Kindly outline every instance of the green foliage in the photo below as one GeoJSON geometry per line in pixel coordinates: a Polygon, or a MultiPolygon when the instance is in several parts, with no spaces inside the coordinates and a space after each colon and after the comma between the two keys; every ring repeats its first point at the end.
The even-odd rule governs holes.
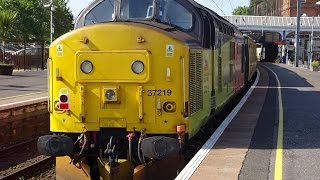
{"type": "Polygon", "coordinates": [[[71,11],[67,6],[67,2],[69,1],[63,0],[55,0],[55,9],[53,18],[53,22],[55,29],[54,38],[57,38],[73,29],[73,16],[71,11]]]}
{"type": "Polygon", "coordinates": [[[232,13],[234,15],[248,15],[249,9],[249,7],[247,6],[238,6],[237,9],[236,7],[232,13]]]}
{"type": "Polygon", "coordinates": [[[12,26],[17,15],[17,13],[11,10],[1,9],[0,10],[0,38],[3,40],[5,40],[7,37],[9,33],[12,28],[12,26]]]}
{"type": "Polygon", "coordinates": [[[251,14],[251,16],[254,12],[254,10],[257,4],[257,0],[250,0],[249,11],[248,15],[251,14]]]}
{"type": "Polygon", "coordinates": [[[315,67],[319,67],[320,65],[319,61],[312,61],[311,66],[315,67]]]}
{"type": "Polygon", "coordinates": [[[11,63],[10,64],[6,63],[1,63],[0,61],[0,66],[5,67],[11,67],[15,65],[11,63]]]}
{"type": "Polygon", "coordinates": [[[2,58],[3,64],[5,61],[5,42],[9,34],[13,24],[17,15],[18,14],[14,11],[5,9],[0,9],[0,37],[2,41],[2,58]]]}
{"type": "MultiPolygon", "coordinates": [[[[49,41],[50,37],[50,8],[45,8],[44,5],[49,4],[49,0],[0,0],[0,9],[9,9],[18,12],[14,26],[14,30],[10,38],[15,40],[22,41],[49,41]]],[[[56,38],[67,32],[71,30],[72,28],[73,17],[71,11],[67,8],[67,4],[68,0],[54,0],[55,11],[53,12],[54,36],[56,38]]]]}

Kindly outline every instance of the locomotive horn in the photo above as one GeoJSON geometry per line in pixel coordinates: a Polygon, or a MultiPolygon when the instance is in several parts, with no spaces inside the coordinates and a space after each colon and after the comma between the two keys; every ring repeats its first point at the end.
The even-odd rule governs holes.
{"type": "Polygon", "coordinates": [[[179,153],[180,148],[179,147],[179,143],[177,139],[161,136],[153,136],[155,137],[150,137],[143,139],[141,147],[142,152],[143,156],[150,158],[159,159],[163,159],[171,156],[178,155],[179,153]]]}

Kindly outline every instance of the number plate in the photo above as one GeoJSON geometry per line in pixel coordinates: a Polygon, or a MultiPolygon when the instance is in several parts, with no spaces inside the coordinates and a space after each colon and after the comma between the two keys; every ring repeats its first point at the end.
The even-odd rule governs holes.
{"type": "Polygon", "coordinates": [[[170,89],[165,89],[163,90],[147,90],[147,96],[171,96],[172,94],[172,90],[170,89]]]}

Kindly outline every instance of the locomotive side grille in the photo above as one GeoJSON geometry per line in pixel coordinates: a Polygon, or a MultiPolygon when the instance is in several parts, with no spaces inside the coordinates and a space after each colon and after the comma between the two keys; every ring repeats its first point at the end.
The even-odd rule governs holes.
{"type": "Polygon", "coordinates": [[[202,69],[202,52],[192,52],[191,50],[190,55],[190,110],[191,114],[192,114],[202,109],[203,107],[203,95],[202,74],[203,76],[202,69]]]}

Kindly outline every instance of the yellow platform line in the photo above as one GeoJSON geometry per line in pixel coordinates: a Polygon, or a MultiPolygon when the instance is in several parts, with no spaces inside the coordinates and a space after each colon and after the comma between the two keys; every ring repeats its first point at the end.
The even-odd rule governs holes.
{"type": "Polygon", "coordinates": [[[277,90],[278,88],[278,97],[279,115],[279,121],[277,137],[277,143],[276,156],[275,163],[274,176],[274,180],[282,180],[283,178],[283,106],[282,101],[281,84],[277,75],[274,71],[269,68],[265,66],[264,67],[268,69],[275,75],[278,85],[277,90]]]}

